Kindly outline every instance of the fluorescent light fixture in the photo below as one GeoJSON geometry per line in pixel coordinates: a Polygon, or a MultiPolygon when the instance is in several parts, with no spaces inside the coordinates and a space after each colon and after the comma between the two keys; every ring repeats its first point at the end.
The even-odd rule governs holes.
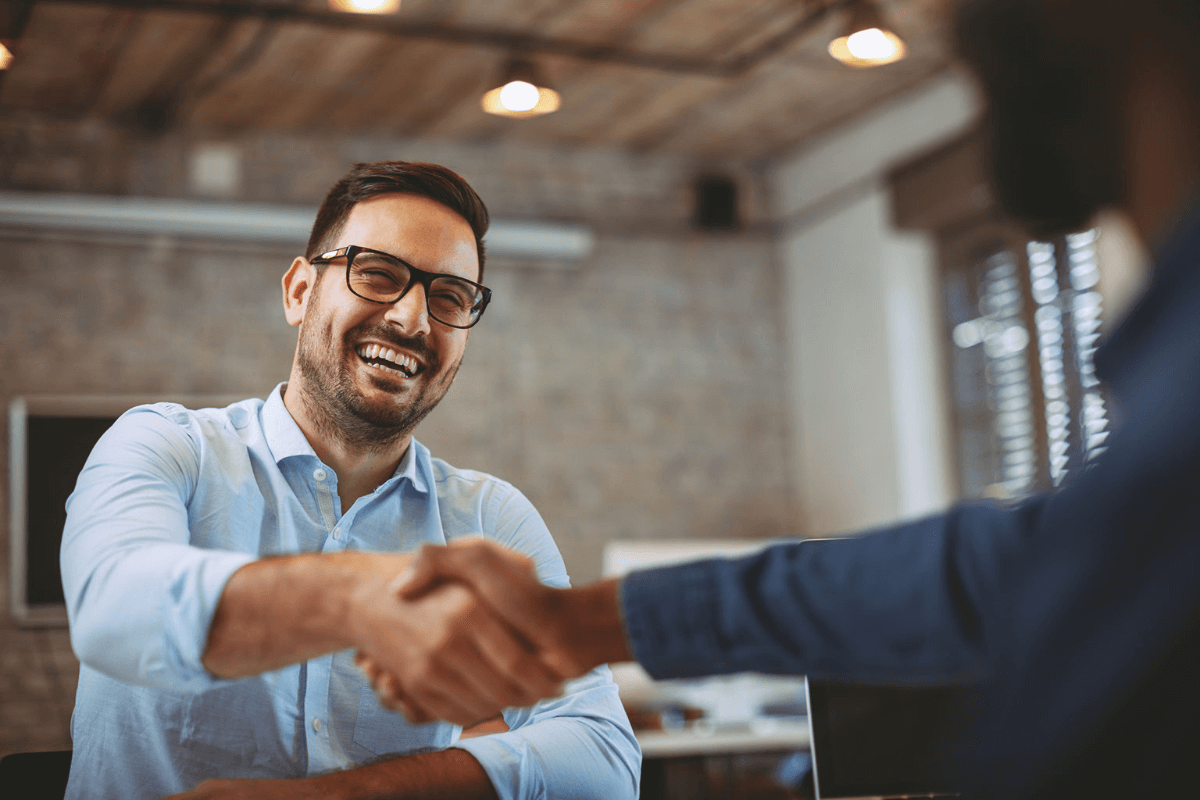
{"type": "MultiPolygon", "coordinates": [[[[0,191],[0,224],[22,228],[146,235],[170,235],[227,241],[244,241],[291,245],[302,249],[307,241],[316,213],[315,208],[258,204],[0,191]]],[[[493,218],[485,242],[489,255],[529,259],[533,261],[576,261],[587,257],[595,247],[595,234],[589,226],[538,220],[493,218]]]]}

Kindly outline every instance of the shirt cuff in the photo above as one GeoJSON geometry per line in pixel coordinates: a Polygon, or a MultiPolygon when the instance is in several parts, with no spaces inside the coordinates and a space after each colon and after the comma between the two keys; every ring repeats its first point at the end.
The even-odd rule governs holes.
{"type": "Polygon", "coordinates": [[[654,679],[698,677],[713,674],[720,651],[713,621],[719,618],[716,572],[723,561],[711,560],[630,573],[619,584],[619,607],[633,656],[654,679]]]}
{"type": "Polygon", "coordinates": [[[164,668],[173,678],[172,683],[182,688],[200,690],[225,682],[209,673],[201,662],[207,645],[210,626],[226,584],[234,572],[257,559],[250,554],[207,550],[197,553],[198,558],[193,562],[179,566],[172,574],[167,589],[167,612],[164,616],[164,668]]]}
{"type": "Polygon", "coordinates": [[[491,781],[499,800],[516,800],[523,797],[548,797],[541,771],[532,756],[529,743],[522,738],[501,734],[459,740],[453,747],[469,752],[481,765],[491,781]]]}

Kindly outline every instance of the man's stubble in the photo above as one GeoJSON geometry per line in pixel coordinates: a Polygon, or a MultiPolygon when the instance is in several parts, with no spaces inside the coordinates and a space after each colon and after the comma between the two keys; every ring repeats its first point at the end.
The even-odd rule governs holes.
{"type": "Polygon", "coordinates": [[[416,427],[439,403],[453,382],[461,363],[461,357],[439,378],[422,384],[417,393],[407,402],[381,406],[371,404],[360,394],[348,372],[346,357],[357,357],[353,352],[353,342],[368,336],[411,351],[425,363],[423,374],[437,373],[440,365],[437,353],[420,338],[402,336],[388,326],[364,324],[347,331],[339,347],[334,346],[329,315],[321,311],[323,273],[313,287],[309,313],[301,325],[297,353],[297,362],[306,390],[300,398],[312,422],[322,437],[339,440],[351,447],[366,453],[383,451],[412,434],[416,427]]]}

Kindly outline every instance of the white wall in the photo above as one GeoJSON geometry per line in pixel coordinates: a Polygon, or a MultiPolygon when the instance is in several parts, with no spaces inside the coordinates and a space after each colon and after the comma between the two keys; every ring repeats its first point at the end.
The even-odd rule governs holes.
{"type": "Polygon", "coordinates": [[[810,536],[857,530],[944,507],[953,500],[935,247],[921,235],[897,231],[891,224],[890,198],[884,177],[889,169],[961,134],[977,116],[979,106],[970,84],[958,74],[948,74],[854,123],[832,132],[776,168],[772,176],[776,216],[784,222],[779,252],[784,271],[790,382],[801,502],[810,536]]]}

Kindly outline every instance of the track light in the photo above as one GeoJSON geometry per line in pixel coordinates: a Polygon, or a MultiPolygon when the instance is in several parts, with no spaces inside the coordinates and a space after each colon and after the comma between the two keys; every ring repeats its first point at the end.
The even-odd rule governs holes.
{"type": "Polygon", "coordinates": [[[866,67],[884,65],[903,59],[906,54],[906,47],[902,39],[885,25],[874,0],[855,0],[850,9],[850,15],[843,35],[833,40],[828,47],[829,54],[842,63],[856,67],[866,67]]]}
{"type": "Polygon", "coordinates": [[[560,107],[561,101],[558,93],[547,86],[536,64],[528,59],[515,58],[508,61],[497,86],[485,93],[481,99],[481,106],[487,113],[518,118],[524,118],[554,112],[560,107]]]}
{"type": "Polygon", "coordinates": [[[329,5],[333,10],[353,13],[368,14],[390,14],[395,12],[399,9],[401,0],[329,0],[329,5]]]}

